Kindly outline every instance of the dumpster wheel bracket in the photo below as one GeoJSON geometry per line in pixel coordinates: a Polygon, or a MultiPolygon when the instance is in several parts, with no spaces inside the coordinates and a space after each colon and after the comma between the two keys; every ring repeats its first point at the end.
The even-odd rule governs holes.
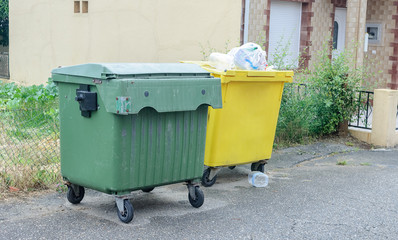
{"type": "Polygon", "coordinates": [[[133,206],[129,200],[128,197],[124,196],[125,197],[115,197],[116,203],[118,209],[117,213],[120,220],[125,223],[128,223],[133,219],[134,215],[134,210],[133,206]]]}
{"type": "Polygon", "coordinates": [[[216,181],[217,176],[218,172],[222,169],[219,167],[209,167],[204,170],[201,181],[203,186],[208,187],[213,186],[216,181]]]}
{"type": "Polygon", "coordinates": [[[67,198],[70,203],[75,204],[79,204],[82,200],[84,197],[85,192],[84,187],[78,185],[72,184],[68,182],[68,183],[64,184],[68,186],[67,194],[67,198]]]}
{"type": "Polygon", "coordinates": [[[217,167],[210,167],[210,171],[209,178],[210,182],[214,177],[216,177],[219,172],[220,172],[221,168],[217,167]]]}
{"type": "Polygon", "coordinates": [[[124,203],[125,205],[124,200],[129,198],[126,197],[115,197],[115,201],[118,209],[121,213],[124,213],[124,203]]]}
{"type": "Polygon", "coordinates": [[[81,188],[81,187],[77,185],[73,184],[68,185],[72,188],[76,196],[79,197],[81,194],[81,190],[80,192],[81,188]]]}
{"type": "Polygon", "coordinates": [[[196,200],[197,196],[196,195],[196,188],[199,188],[200,187],[198,183],[193,183],[190,181],[188,181],[186,185],[187,185],[190,197],[194,200],[196,200]]]}
{"type": "Polygon", "coordinates": [[[264,170],[264,165],[268,163],[266,162],[270,159],[266,159],[259,161],[251,164],[251,171],[259,171],[264,173],[265,169],[264,170]]]}
{"type": "Polygon", "coordinates": [[[193,184],[190,182],[188,182],[187,185],[189,193],[188,194],[188,198],[190,203],[193,207],[198,208],[202,206],[204,201],[204,197],[203,193],[198,184],[193,184]]]}

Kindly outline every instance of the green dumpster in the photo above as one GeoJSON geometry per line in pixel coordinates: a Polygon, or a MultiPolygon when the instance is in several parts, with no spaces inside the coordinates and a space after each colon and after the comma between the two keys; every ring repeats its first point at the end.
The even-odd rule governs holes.
{"type": "Polygon", "coordinates": [[[59,86],[60,104],[60,119],[61,173],[68,187],[67,198],[73,204],[79,203],[84,198],[84,187],[114,195],[120,220],[127,223],[133,219],[133,207],[128,198],[131,192],[137,190],[148,192],[158,186],[187,181],[188,191],[188,198],[192,206],[199,207],[203,204],[204,196],[197,183],[201,178],[203,171],[208,106],[215,108],[222,108],[220,79],[212,77],[208,72],[193,64],[175,63],[108,63],[106,64],[86,64],[57,68],[52,71],[52,79],[59,86]]]}

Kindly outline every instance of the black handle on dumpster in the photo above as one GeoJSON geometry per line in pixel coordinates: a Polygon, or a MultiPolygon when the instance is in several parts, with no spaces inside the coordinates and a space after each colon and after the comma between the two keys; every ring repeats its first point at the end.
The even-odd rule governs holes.
{"type": "Polygon", "coordinates": [[[79,94],[79,95],[75,97],[75,100],[79,102],[85,101],[84,100],[85,98],[83,94],[79,94]]]}
{"type": "Polygon", "coordinates": [[[91,112],[93,111],[97,111],[98,106],[97,103],[97,93],[95,92],[90,92],[90,87],[87,85],[80,85],[80,89],[76,89],[76,95],[75,99],[78,103],[79,101],[79,107],[81,112],[81,116],[89,118],[91,117],[91,112]]]}

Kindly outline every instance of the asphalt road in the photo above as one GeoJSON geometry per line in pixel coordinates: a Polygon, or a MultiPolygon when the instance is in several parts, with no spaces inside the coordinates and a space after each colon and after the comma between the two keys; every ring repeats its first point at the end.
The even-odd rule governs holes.
{"type": "Polygon", "coordinates": [[[16,199],[9,198],[0,202],[0,239],[340,239],[398,239],[398,149],[386,149],[367,150],[332,142],[320,142],[315,144],[276,151],[266,167],[266,172],[269,177],[269,185],[264,188],[253,188],[247,181],[250,165],[237,166],[233,171],[226,168],[219,173],[216,184],[209,188],[201,187],[205,195],[205,203],[200,209],[194,209],[188,202],[186,185],[176,184],[157,188],[150,193],[134,192],[130,197],[135,210],[133,222],[126,224],[120,222],[117,216],[114,197],[88,190],[84,199],[79,205],[72,205],[66,199],[65,194],[51,193],[42,196],[16,199]],[[337,162],[346,163],[338,166],[337,162]]]}

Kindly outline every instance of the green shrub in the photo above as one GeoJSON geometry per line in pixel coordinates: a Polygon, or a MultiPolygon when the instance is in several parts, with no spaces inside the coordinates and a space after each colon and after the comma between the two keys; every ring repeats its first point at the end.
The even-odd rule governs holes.
{"type": "Polygon", "coordinates": [[[364,76],[361,68],[355,68],[353,64],[353,58],[349,51],[344,51],[332,59],[330,57],[330,51],[327,45],[317,56],[313,66],[314,70],[308,72],[306,80],[310,90],[309,98],[312,105],[311,108],[316,110],[316,117],[313,121],[311,128],[311,132],[318,135],[325,135],[333,133],[337,131],[339,123],[350,120],[357,107],[357,92],[361,90],[361,82],[364,76]]]}
{"type": "Polygon", "coordinates": [[[279,143],[283,142],[288,144],[295,143],[300,143],[306,138],[311,137],[311,132],[310,132],[312,121],[315,117],[315,113],[311,107],[310,99],[306,97],[307,93],[306,86],[295,83],[286,83],[284,89],[282,98],[281,105],[276,132],[276,142],[279,143]]]}
{"type": "MultiPolygon", "coordinates": [[[[357,92],[363,89],[361,85],[362,80],[373,73],[364,71],[364,68],[355,68],[353,62],[353,58],[348,50],[332,58],[330,57],[331,53],[330,45],[324,43],[324,48],[314,56],[313,64],[310,69],[295,70],[294,82],[290,84],[285,84],[276,133],[276,142],[295,143],[301,143],[303,139],[307,138],[318,137],[334,133],[338,130],[338,125],[344,121],[349,121],[357,110],[357,92]],[[301,91],[299,86],[306,86],[301,88],[301,91]]],[[[284,65],[279,65],[278,68],[284,69],[284,65]]],[[[281,53],[277,56],[285,56],[286,54],[281,53]]],[[[283,62],[280,57],[277,62],[283,62]]]]}
{"type": "Polygon", "coordinates": [[[0,110],[3,110],[3,115],[7,117],[9,122],[12,121],[23,121],[23,119],[29,119],[24,126],[27,127],[39,127],[45,124],[57,124],[59,112],[58,111],[58,90],[56,86],[53,82],[49,82],[47,85],[43,85],[21,86],[14,83],[0,84],[0,110]]]}
{"type": "Polygon", "coordinates": [[[14,83],[0,84],[0,109],[15,109],[38,108],[55,107],[57,103],[58,92],[57,88],[53,82],[50,82],[46,85],[21,86],[14,83]]]}

